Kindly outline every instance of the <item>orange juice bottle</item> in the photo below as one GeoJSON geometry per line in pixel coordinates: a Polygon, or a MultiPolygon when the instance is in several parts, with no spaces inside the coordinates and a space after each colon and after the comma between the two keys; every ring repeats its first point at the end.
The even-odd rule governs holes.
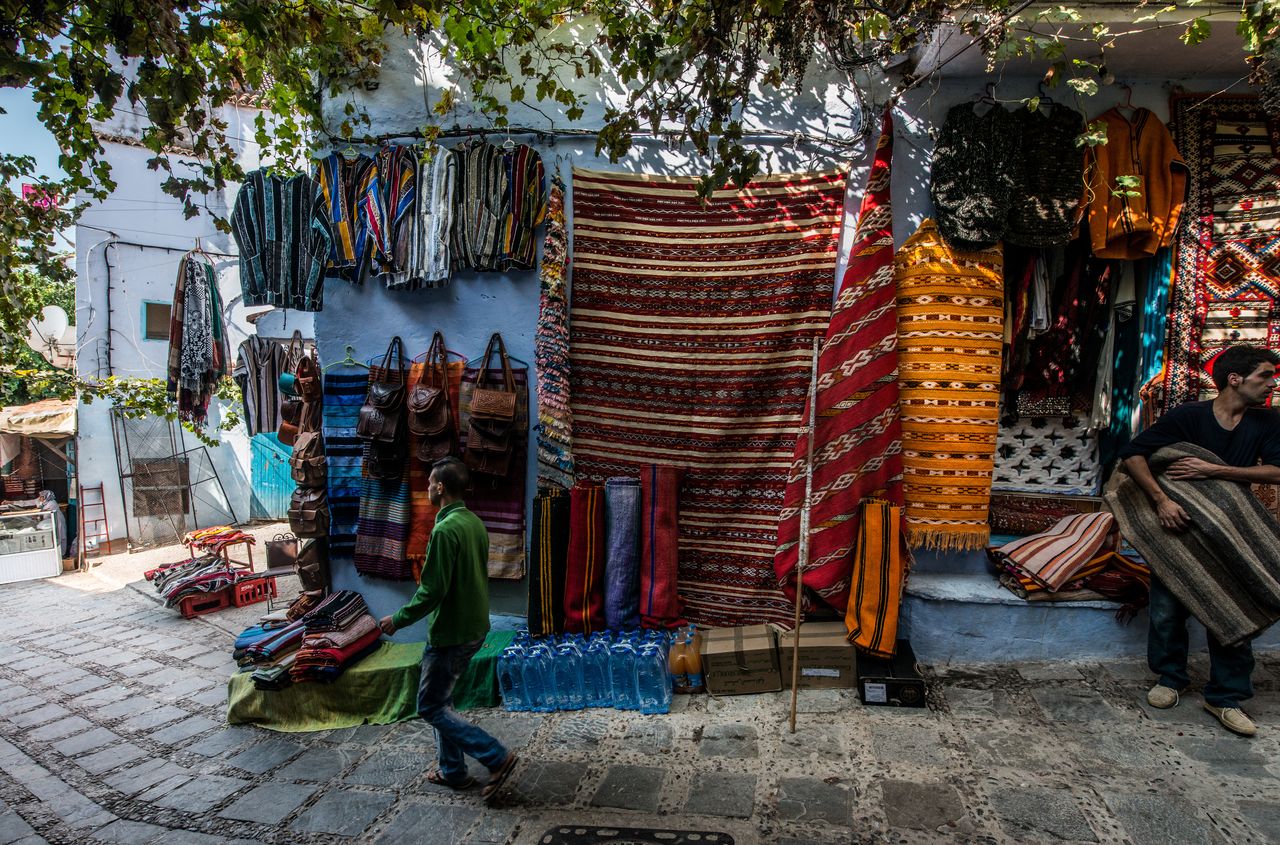
{"type": "Polygon", "coordinates": [[[669,651],[668,666],[672,681],[673,692],[680,694],[689,693],[688,656],[688,649],[684,640],[678,638],[673,641],[669,651]]]}
{"type": "Polygon", "coordinates": [[[701,636],[697,631],[695,626],[691,626],[691,630],[686,639],[686,669],[688,680],[688,693],[700,693],[705,692],[705,683],[700,654],[701,636]]]}

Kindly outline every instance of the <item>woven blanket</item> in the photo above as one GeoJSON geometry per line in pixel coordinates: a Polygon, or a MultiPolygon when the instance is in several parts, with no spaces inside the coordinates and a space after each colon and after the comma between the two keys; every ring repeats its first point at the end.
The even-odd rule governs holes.
{"type": "MultiPolygon", "coordinates": [[[[409,473],[410,525],[406,548],[406,555],[410,562],[414,580],[419,581],[429,539],[434,526],[435,517],[439,508],[431,503],[428,490],[431,467],[416,458],[420,437],[409,431],[409,473]]],[[[458,412],[461,380],[465,367],[465,361],[450,361],[447,366],[448,384],[455,431],[458,430],[458,412]]],[[[426,371],[426,363],[418,362],[410,366],[410,384],[415,384],[423,379],[426,371]]],[[[437,375],[436,385],[440,383],[437,375]]]]}
{"type": "MultiPolygon", "coordinates": [[[[850,574],[858,528],[858,504],[867,495],[902,504],[901,426],[898,409],[897,340],[890,177],[893,140],[892,117],[887,110],[861,207],[847,269],[820,354],[814,438],[809,560],[804,575],[804,585],[840,612],[849,604],[850,574]]],[[[800,513],[804,503],[808,435],[802,430],[793,453],[780,520],[774,568],[784,591],[793,599],[800,538],[800,513]]]]}
{"type": "Polygon", "coordinates": [[[569,536],[570,506],[568,490],[550,489],[539,493],[533,500],[533,522],[527,617],[529,633],[536,637],[564,632],[564,601],[569,536]]]}
{"type": "Polygon", "coordinates": [[[1105,512],[1079,514],[1064,518],[1047,531],[1020,538],[995,549],[991,553],[992,558],[1016,569],[1051,591],[1055,591],[1079,576],[1079,571],[1100,553],[1114,529],[1114,516],[1105,512]]]}
{"type": "Polygon", "coordinates": [[[641,524],[640,611],[643,627],[674,627],[683,619],[683,603],[678,591],[679,563],[680,558],[678,513],[681,485],[685,474],[682,468],[649,465],[641,470],[641,524]]]}
{"type": "Polygon", "coordinates": [[[354,550],[362,487],[362,465],[363,443],[355,434],[358,414],[367,390],[368,372],[365,368],[333,369],[324,374],[322,424],[327,464],[327,482],[330,523],[328,540],[330,554],[336,556],[351,556],[354,550]]]}
{"type": "Polygon", "coordinates": [[[901,507],[879,500],[866,500],[861,504],[858,532],[854,551],[850,591],[845,620],[849,641],[863,651],[877,657],[891,657],[895,654],[901,597],[906,572],[904,567],[901,507]]]}
{"type": "Polygon", "coordinates": [[[1159,486],[1189,515],[1191,526],[1182,533],[1167,532],[1161,525],[1145,493],[1121,465],[1105,497],[1120,525],[1122,535],[1142,556],[1156,576],[1220,642],[1229,645],[1249,639],[1280,619],[1280,526],[1245,485],[1223,480],[1173,480],[1164,471],[1177,459],[1190,456],[1220,465],[1222,461],[1209,451],[1185,442],[1160,449],[1148,460],[1159,486]]]}
{"type": "Polygon", "coordinates": [[[638,476],[642,466],[657,463],[688,469],[679,511],[680,551],[679,589],[691,621],[719,625],[788,621],[792,613],[773,568],[778,518],[809,381],[812,341],[828,324],[844,191],[843,173],[764,176],[738,192],[724,188],[705,204],[696,197],[698,179],[574,170],[573,223],[574,267],[570,329],[575,478],[600,483],[613,476],[638,476]]]}
{"type": "Polygon", "coordinates": [[[605,529],[605,499],[603,487],[579,482],[570,491],[570,526],[564,598],[565,628],[567,632],[589,634],[604,629],[605,529]]]}
{"type": "MultiPolygon", "coordinates": [[[[481,519],[488,531],[490,539],[488,573],[490,578],[519,580],[525,573],[525,508],[527,449],[527,434],[529,427],[528,392],[528,372],[526,368],[512,367],[517,396],[513,453],[508,477],[500,479],[472,473],[472,489],[466,497],[467,507],[481,519]]],[[[461,447],[465,449],[466,433],[469,429],[471,399],[480,375],[480,368],[467,367],[462,378],[459,403],[461,447]]],[[[502,375],[500,370],[491,370],[487,378],[487,384],[500,383],[502,375]]]]}
{"type": "Polygon", "coordinates": [[[641,490],[639,480],[631,478],[610,478],[605,485],[605,621],[608,628],[614,630],[633,630],[640,626],[639,605],[640,530],[641,490]]]}
{"type": "Polygon", "coordinates": [[[1080,418],[1042,417],[1024,417],[1015,421],[1000,421],[997,437],[997,458],[995,463],[992,490],[1003,492],[1027,492],[1081,495],[1097,495],[1101,481],[1101,467],[1098,457],[1097,433],[1080,418]]]}
{"type": "Polygon", "coordinates": [[[1153,397],[1161,412],[1189,400],[1212,398],[1215,393],[1209,371],[1214,357],[1229,345],[1250,344],[1275,348],[1280,341],[1280,205],[1275,187],[1280,180],[1280,161],[1276,151],[1280,138],[1256,98],[1215,95],[1176,97],[1171,102],[1171,130],[1189,169],[1188,192],[1175,245],[1176,253],[1164,376],[1160,395],[1153,397]]]}
{"type": "Polygon", "coordinates": [[[572,416],[570,411],[568,302],[566,283],[569,259],[563,192],[557,176],[553,181],[548,202],[546,231],[541,261],[539,318],[534,341],[534,359],[537,376],[538,423],[536,427],[537,439],[538,483],[540,487],[549,486],[571,487],[573,482],[572,437],[572,416]]]}
{"type": "MultiPolygon", "coordinates": [[[[364,447],[366,462],[363,472],[354,554],[354,565],[359,574],[395,580],[412,580],[413,572],[406,555],[410,521],[409,466],[413,461],[406,458],[401,476],[395,479],[379,479],[368,474],[367,463],[370,445],[364,447]]],[[[372,367],[369,372],[369,380],[383,380],[381,367],[372,367]]]]}
{"type": "Polygon", "coordinates": [[[898,352],[907,535],[909,545],[945,549],[980,549],[989,537],[987,519],[998,424],[1003,314],[1002,256],[999,246],[980,252],[958,252],[947,245],[931,220],[926,219],[894,256],[898,301],[898,352]]]}

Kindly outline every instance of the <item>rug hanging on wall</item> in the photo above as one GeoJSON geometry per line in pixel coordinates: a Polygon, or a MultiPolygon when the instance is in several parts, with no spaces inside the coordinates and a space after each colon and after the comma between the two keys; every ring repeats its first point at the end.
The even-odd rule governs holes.
{"type": "Polygon", "coordinates": [[[904,491],[908,545],[944,549],[981,549],[989,539],[988,512],[997,437],[1003,330],[1002,252],[1000,246],[979,252],[961,252],[946,245],[933,221],[926,219],[895,255],[898,308],[898,345],[900,402],[903,436],[904,491]]]}
{"type": "Polygon", "coordinates": [[[1276,348],[1280,337],[1280,206],[1273,197],[1280,178],[1280,134],[1267,118],[1257,98],[1214,95],[1175,97],[1171,103],[1173,137],[1189,168],[1188,194],[1178,231],[1162,394],[1154,397],[1159,412],[1194,399],[1209,399],[1215,394],[1209,370],[1215,356],[1230,345],[1245,344],[1276,348]]]}
{"type": "MultiPolygon", "coordinates": [[[[872,494],[901,507],[902,501],[901,427],[898,406],[897,338],[890,180],[894,130],[891,114],[886,112],[862,203],[845,276],[820,353],[814,442],[809,557],[803,582],[839,612],[849,605],[850,580],[859,523],[859,502],[872,494]]],[[[796,567],[799,555],[800,513],[804,503],[808,437],[803,431],[797,440],[788,477],[774,566],[785,591],[794,597],[796,567]]]]}
{"type": "Polygon", "coordinates": [[[1099,461],[1097,432],[1082,417],[1024,417],[1016,421],[1001,421],[997,438],[997,452],[992,489],[1000,492],[1043,493],[1070,495],[1098,495],[1101,481],[1101,466],[1099,461]]]}
{"type": "Polygon", "coordinates": [[[679,505],[679,590],[689,620],[713,625],[788,621],[793,613],[773,571],[779,513],[808,386],[813,339],[827,327],[846,179],[842,172],[762,176],[741,192],[720,190],[705,204],[696,197],[698,179],[574,170],[573,267],[570,331],[575,478],[602,483],[611,476],[640,476],[639,467],[656,463],[687,469],[679,505]]]}
{"type": "Polygon", "coordinates": [[[364,444],[355,434],[359,411],[367,394],[369,376],[367,368],[344,367],[324,373],[322,424],[327,465],[327,480],[330,521],[328,538],[330,556],[350,557],[354,552],[362,486],[362,459],[364,444]]]}
{"type": "MultiPolygon", "coordinates": [[[[428,543],[439,508],[431,503],[428,489],[431,466],[416,458],[421,438],[410,430],[409,435],[409,473],[410,525],[406,549],[406,554],[411,566],[414,580],[419,581],[428,543]]],[[[446,367],[450,406],[452,413],[454,430],[458,432],[458,414],[461,380],[466,366],[465,361],[449,361],[446,367]]],[[[414,362],[410,368],[410,385],[415,384],[423,379],[427,366],[425,362],[414,362]]],[[[439,383],[438,369],[435,383],[439,383]]]]}
{"type": "MultiPolygon", "coordinates": [[[[523,578],[525,571],[525,509],[528,419],[528,368],[512,366],[512,371],[517,397],[514,426],[515,440],[508,474],[503,479],[472,472],[472,489],[466,497],[467,507],[481,519],[489,533],[489,558],[488,573],[490,578],[516,580],[523,578]]],[[[465,450],[466,434],[470,427],[470,405],[481,371],[479,367],[468,367],[463,374],[460,389],[459,411],[461,447],[465,450]]],[[[501,368],[492,368],[486,376],[486,384],[500,383],[503,378],[501,368]]]]}

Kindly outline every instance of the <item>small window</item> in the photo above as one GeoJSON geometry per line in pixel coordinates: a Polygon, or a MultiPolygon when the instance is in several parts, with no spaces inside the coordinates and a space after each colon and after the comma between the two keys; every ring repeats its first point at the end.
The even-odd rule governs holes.
{"type": "Polygon", "coordinates": [[[170,333],[171,304],[158,302],[144,302],[144,338],[148,340],[168,340],[170,333]]]}

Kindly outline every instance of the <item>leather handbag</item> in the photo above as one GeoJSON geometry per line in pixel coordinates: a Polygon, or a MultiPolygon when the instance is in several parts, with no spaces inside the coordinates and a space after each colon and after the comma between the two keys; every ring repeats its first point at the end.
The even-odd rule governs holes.
{"type": "Polygon", "coordinates": [[[296,375],[295,385],[298,395],[306,402],[319,402],[322,398],[322,386],[320,370],[314,357],[305,354],[299,362],[295,371],[296,375]]]}
{"type": "Polygon", "coordinates": [[[294,446],[299,432],[298,425],[282,420],[277,433],[278,438],[281,443],[286,446],[294,446]]]}
{"type": "Polygon", "coordinates": [[[417,438],[417,458],[428,464],[456,453],[457,440],[448,385],[448,355],[442,333],[436,331],[427,355],[423,377],[410,388],[407,403],[409,429],[417,438]]]}
{"type": "Polygon", "coordinates": [[[329,519],[329,510],[327,498],[327,491],[325,487],[299,487],[294,491],[288,511],[288,517],[291,529],[297,537],[307,538],[326,537],[328,533],[329,519]]]}
{"type": "Polygon", "coordinates": [[[501,334],[495,332],[491,337],[481,364],[480,374],[472,395],[465,462],[472,471],[492,476],[505,477],[510,469],[515,437],[515,414],[517,397],[514,378],[501,334]],[[492,387],[487,386],[490,362],[495,351],[500,354],[502,384],[492,387]]]}
{"type": "Polygon", "coordinates": [[[365,459],[365,467],[371,477],[384,480],[393,480],[401,478],[404,472],[406,457],[406,444],[402,441],[391,443],[380,441],[372,441],[366,450],[365,459]]]}
{"type": "Polygon", "coordinates": [[[322,434],[318,431],[308,430],[299,435],[290,458],[291,474],[293,479],[299,487],[316,487],[323,486],[327,479],[327,465],[322,434]]]}
{"type": "Polygon", "coordinates": [[[380,378],[386,380],[370,381],[365,401],[359,412],[356,429],[357,436],[363,439],[391,443],[404,438],[401,429],[405,416],[405,397],[406,393],[403,342],[398,336],[391,340],[380,368],[380,378]]]}
{"type": "Polygon", "coordinates": [[[329,552],[327,539],[313,539],[297,552],[295,564],[297,575],[304,591],[326,591],[329,587],[329,552]]]}
{"type": "Polygon", "coordinates": [[[280,533],[265,542],[266,565],[268,570],[275,569],[290,568],[294,566],[297,560],[299,551],[299,542],[297,537],[290,533],[280,533]]]}
{"type": "Polygon", "coordinates": [[[303,356],[304,352],[303,339],[300,330],[295,329],[288,347],[285,365],[284,369],[278,377],[277,385],[280,393],[287,397],[298,397],[295,371],[303,356]]]}

